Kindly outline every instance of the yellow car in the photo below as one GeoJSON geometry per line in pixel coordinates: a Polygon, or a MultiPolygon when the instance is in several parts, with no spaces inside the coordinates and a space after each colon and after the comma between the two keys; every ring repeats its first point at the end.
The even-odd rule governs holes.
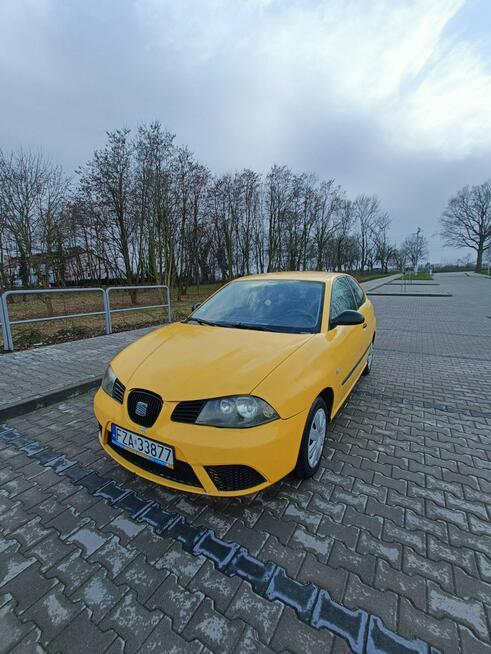
{"type": "Polygon", "coordinates": [[[221,288],[183,321],[160,328],[139,339],[116,356],[108,368],[93,402],[103,448],[113,459],[132,472],[154,482],[180,490],[219,496],[237,496],[257,492],[293,472],[302,479],[312,476],[319,466],[326,437],[327,424],[335,416],[362,373],[371,371],[376,322],[372,304],[356,281],[345,273],[291,272],[255,275],[240,278],[221,288]]]}

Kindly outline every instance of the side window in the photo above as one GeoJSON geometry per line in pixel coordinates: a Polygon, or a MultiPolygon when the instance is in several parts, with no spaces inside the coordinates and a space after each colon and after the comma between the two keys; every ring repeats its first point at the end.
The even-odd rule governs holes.
{"type": "Polygon", "coordinates": [[[347,309],[353,310],[357,309],[350,283],[346,277],[342,277],[334,280],[331,296],[330,315],[330,320],[334,319],[347,309]]]}
{"type": "Polygon", "coordinates": [[[354,294],[357,307],[358,309],[366,300],[364,292],[358,283],[354,280],[350,278],[347,278],[354,294]]]}

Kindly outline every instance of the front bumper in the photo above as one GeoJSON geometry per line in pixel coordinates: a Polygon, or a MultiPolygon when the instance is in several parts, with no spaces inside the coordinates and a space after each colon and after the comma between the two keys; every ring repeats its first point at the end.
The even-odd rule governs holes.
{"type": "Polygon", "coordinates": [[[99,438],[102,446],[108,455],[133,473],[161,485],[190,492],[219,496],[237,496],[250,494],[277,482],[294,469],[297,460],[300,443],[308,411],[304,411],[288,419],[279,419],[261,426],[244,429],[219,428],[171,421],[170,417],[176,402],[164,402],[162,410],[153,427],[144,430],[129,417],[125,404],[120,404],[99,389],[94,400],[94,411],[100,426],[99,438]],[[112,423],[129,430],[173,447],[176,461],[174,472],[168,471],[157,464],[151,465],[137,456],[129,456],[123,451],[117,450],[108,442],[112,423]],[[233,478],[243,480],[246,469],[253,470],[247,474],[253,486],[231,490],[221,490],[224,486],[221,482],[222,471],[227,470],[233,474],[233,478]]]}

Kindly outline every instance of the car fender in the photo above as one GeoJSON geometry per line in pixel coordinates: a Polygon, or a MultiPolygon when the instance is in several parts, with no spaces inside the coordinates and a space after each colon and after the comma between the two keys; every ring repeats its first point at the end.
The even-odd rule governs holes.
{"type": "Polygon", "coordinates": [[[253,390],[253,394],[266,400],[277,412],[284,419],[289,418],[309,408],[317,396],[327,388],[331,388],[334,396],[334,405],[340,390],[340,381],[336,372],[336,362],[332,355],[332,350],[324,333],[318,333],[266,376],[253,390]]]}

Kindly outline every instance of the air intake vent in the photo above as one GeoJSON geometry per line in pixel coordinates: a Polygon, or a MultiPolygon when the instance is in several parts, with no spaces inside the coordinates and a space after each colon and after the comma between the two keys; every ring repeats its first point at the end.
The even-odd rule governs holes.
{"type": "Polygon", "coordinates": [[[243,490],[257,486],[265,482],[265,478],[261,474],[251,467],[243,465],[221,465],[219,466],[206,466],[205,468],[217,489],[223,491],[234,491],[243,490]]]}
{"type": "Polygon", "coordinates": [[[177,404],[170,418],[174,421],[188,423],[195,423],[201,410],[205,404],[207,400],[198,400],[194,401],[184,401],[177,404]]]}
{"type": "Polygon", "coordinates": [[[109,446],[114,450],[122,457],[132,463],[136,466],[149,472],[155,475],[175,482],[198,488],[203,488],[193,469],[190,465],[183,461],[175,460],[173,469],[168,468],[131,452],[114,444],[109,441],[109,446]]]}
{"type": "Polygon", "coordinates": [[[127,403],[129,416],[136,424],[146,427],[150,427],[154,424],[158,417],[162,408],[163,402],[162,398],[158,395],[147,391],[138,389],[130,392],[127,403]]]}
{"type": "Polygon", "coordinates": [[[120,379],[116,379],[116,380],[113,387],[112,395],[113,399],[114,399],[123,405],[125,391],[126,389],[124,385],[118,380],[120,379]]]}

